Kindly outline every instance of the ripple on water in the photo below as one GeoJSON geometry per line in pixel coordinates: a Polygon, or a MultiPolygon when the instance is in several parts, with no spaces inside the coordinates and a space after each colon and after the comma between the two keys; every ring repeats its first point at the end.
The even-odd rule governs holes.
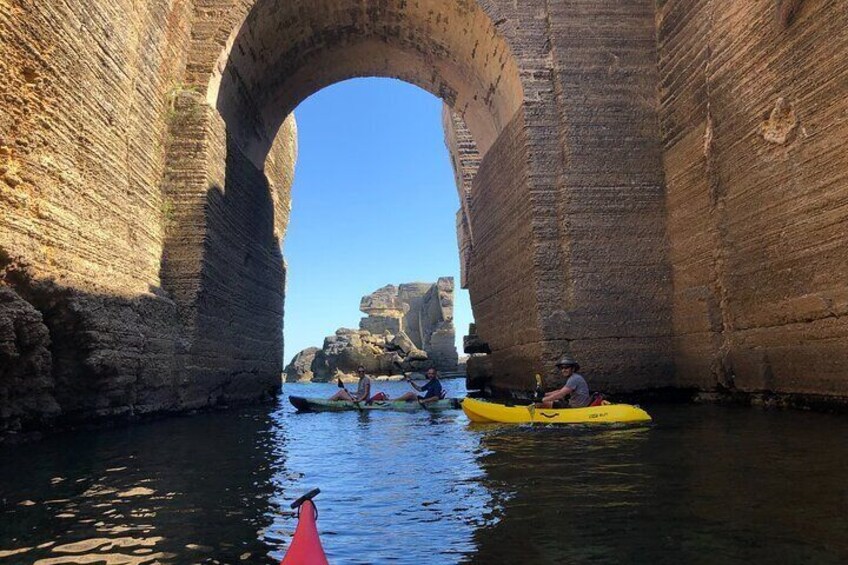
{"type": "MultiPolygon", "coordinates": [[[[848,459],[848,420],[821,415],[737,410],[711,407],[655,407],[655,426],[645,429],[471,426],[461,413],[362,413],[296,415],[284,401],[274,410],[254,409],[163,420],[140,426],[68,435],[0,452],[0,556],[13,563],[275,563],[283,555],[297,522],[287,503],[312,487],[319,486],[319,528],[332,563],[496,563],[585,561],[673,563],[710,560],[732,563],[780,561],[832,563],[848,561],[848,492],[844,478],[844,461],[848,459]]],[[[287,392],[329,395],[334,387],[287,385],[287,392]]],[[[394,395],[404,389],[404,384],[380,385],[394,395]]]]}

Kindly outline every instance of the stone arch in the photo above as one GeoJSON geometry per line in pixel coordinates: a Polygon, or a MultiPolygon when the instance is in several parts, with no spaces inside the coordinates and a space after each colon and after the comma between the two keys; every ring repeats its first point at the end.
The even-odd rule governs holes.
{"type": "MultiPolygon", "coordinates": [[[[291,2],[262,0],[234,5],[216,20],[237,23],[225,38],[220,24],[205,26],[202,17],[189,57],[186,76],[191,88],[176,105],[177,113],[195,126],[178,119],[171,135],[177,140],[186,136],[195,147],[199,133],[204,152],[187,161],[173,152],[171,169],[182,171],[166,187],[178,209],[166,243],[162,285],[175,297],[191,337],[192,356],[204,359],[191,363],[210,372],[233,372],[232,364],[218,358],[217,351],[271,351],[281,343],[261,338],[282,325],[282,311],[273,307],[254,333],[241,327],[228,336],[224,328],[240,326],[232,320],[257,318],[256,307],[233,300],[244,293],[268,305],[283,301],[283,284],[267,284],[268,280],[284,278],[277,250],[288,218],[288,194],[294,157],[292,110],[299,102],[321,88],[348,78],[374,76],[397,78],[418,85],[443,99],[478,152],[479,171],[462,191],[462,233],[475,233],[475,260],[464,261],[464,282],[470,291],[480,334],[490,341],[503,372],[526,375],[541,362],[539,320],[536,307],[534,231],[541,224],[531,221],[534,201],[530,181],[532,162],[527,115],[528,101],[536,119],[543,92],[551,91],[542,35],[531,36],[533,48],[516,49],[520,18],[503,13],[503,3],[451,0],[425,2],[405,0],[291,2]],[[186,165],[195,172],[193,188],[186,187],[186,165]],[[240,272],[228,269],[242,264],[240,272]]],[[[256,371],[267,375],[278,369],[282,359],[276,353],[256,371]]],[[[546,268],[557,268],[548,251],[546,268]]],[[[201,1],[199,14],[210,7],[201,1]]]]}
{"type": "Polygon", "coordinates": [[[360,1],[311,3],[306,10],[302,4],[273,0],[256,1],[239,28],[233,33],[219,57],[208,87],[207,101],[221,113],[230,133],[257,166],[261,166],[282,121],[299,102],[317,90],[344,79],[363,76],[394,77],[417,85],[444,99],[466,122],[483,155],[521,106],[523,96],[517,63],[509,46],[488,15],[477,3],[448,0],[422,3],[403,0],[378,3],[360,1]]]}

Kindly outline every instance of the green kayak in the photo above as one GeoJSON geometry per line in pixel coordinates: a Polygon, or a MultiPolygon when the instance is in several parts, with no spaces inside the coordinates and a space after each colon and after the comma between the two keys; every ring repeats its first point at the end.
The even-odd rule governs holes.
{"type": "Polygon", "coordinates": [[[289,396],[290,403],[300,412],[330,412],[375,410],[411,412],[420,410],[437,411],[456,409],[461,409],[461,399],[451,398],[439,400],[422,406],[416,401],[395,401],[389,400],[370,403],[362,402],[357,404],[347,401],[332,401],[322,398],[314,398],[295,396],[289,396]]]}

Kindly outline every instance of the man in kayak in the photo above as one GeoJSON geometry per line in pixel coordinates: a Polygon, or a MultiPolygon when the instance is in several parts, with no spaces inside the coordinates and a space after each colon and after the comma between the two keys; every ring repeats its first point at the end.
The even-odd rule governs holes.
{"type": "Polygon", "coordinates": [[[352,395],[344,388],[340,388],[340,390],[329,399],[335,401],[337,400],[355,402],[361,402],[369,399],[371,387],[371,378],[366,374],[366,370],[364,366],[359,366],[357,369],[357,373],[359,377],[356,394],[352,395]]]}
{"type": "Polygon", "coordinates": [[[579,408],[588,406],[590,402],[589,386],[583,376],[577,373],[580,367],[576,361],[568,356],[564,356],[558,361],[556,365],[562,376],[565,380],[564,386],[554,391],[547,393],[538,405],[541,408],[553,408],[555,404],[569,396],[568,405],[569,408],[579,408]]]}
{"type": "Polygon", "coordinates": [[[419,386],[407,377],[406,379],[415,390],[426,393],[423,395],[418,395],[413,392],[408,392],[395,399],[398,401],[412,401],[417,400],[419,403],[424,404],[435,402],[441,399],[443,388],[438,376],[438,371],[434,368],[429,368],[426,373],[427,381],[423,386],[419,386]]]}

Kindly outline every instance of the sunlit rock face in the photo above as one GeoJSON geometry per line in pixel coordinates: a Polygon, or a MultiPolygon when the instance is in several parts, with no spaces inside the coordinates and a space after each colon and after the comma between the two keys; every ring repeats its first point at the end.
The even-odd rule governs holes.
{"type": "Polygon", "coordinates": [[[323,345],[315,354],[310,368],[313,382],[325,382],[339,378],[356,381],[358,368],[362,366],[369,375],[400,377],[402,373],[423,372],[435,365],[426,352],[416,347],[402,330],[395,334],[388,333],[374,334],[367,330],[344,328],[340,328],[331,336],[325,338],[323,345]]]}
{"type": "Polygon", "coordinates": [[[360,328],[374,334],[388,333],[394,335],[402,334],[409,339],[414,347],[424,351],[437,369],[445,371],[456,371],[458,358],[455,342],[455,330],[453,322],[454,294],[454,284],[453,277],[442,277],[435,283],[405,283],[398,286],[388,285],[361,299],[360,310],[369,315],[361,319],[360,328]]]}
{"type": "Polygon", "coordinates": [[[670,386],[838,396],[848,396],[848,299],[846,233],[848,106],[848,13],[839,2],[783,1],[720,2],[716,0],[521,2],[508,1],[210,0],[140,3],[94,0],[84,3],[0,1],[0,251],[27,269],[28,281],[4,278],[3,329],[40,312],[48,339],[33,334],[24,342],[51,355],[10,356],[2,378],[15,384],[34,371],[32,386],[1,384],[0,429],[268,400],[280,387],[285,268],[281,246],[289,215],[297,136],[291,110],[305,97],[334,82],[358,76],[392,76],[418,85],[446,101],[446,141],[457,173],[462,286],[469,289],[479,337],[490,346],[493,384],[524,390],[564,352],[577,357],[596,389],[627,390],[670,386]]]}
{"type": "Polygon", "coordinates": [[[663,3],[657,12],[660,83],[660,120],[666,182],[669,253],[672,282],[674,385],[708,389],[719,386],[746,392],[765,391],[847,397],[848,391],[848,255],[845,251],[848,241],[848,153],[844,150],[848,137],[848,11],[844,4],[801,0],[732,3],[672,0],[663,3]]]}
{"type": "Polygon", "coordinates": [[[422,372],[432,367],[442,371],[456,371],[458,359],[455,343],[455,333],[453,321],[453,297],[454,287],[452,277],[442,277],[435,283],[407,283],[385,286],[361,298],[359,310],[368,315],[360,320],[359,329],[340,328],[332,335],[325,338],[321,348],[311,347],[299,352],[285,369],[286,380],[324,382],[337,378],[354,378],[360,365],[370,374],[391,376],[407,372],[422,372]]]}
{"type": "Polygon", "coordinates": [[[320,349],[317,347],[309,347],[297,353],[286,367],[284,373],[286,382],[311,382],[313,379],[312,364],[317,353],[320,349]]]}

